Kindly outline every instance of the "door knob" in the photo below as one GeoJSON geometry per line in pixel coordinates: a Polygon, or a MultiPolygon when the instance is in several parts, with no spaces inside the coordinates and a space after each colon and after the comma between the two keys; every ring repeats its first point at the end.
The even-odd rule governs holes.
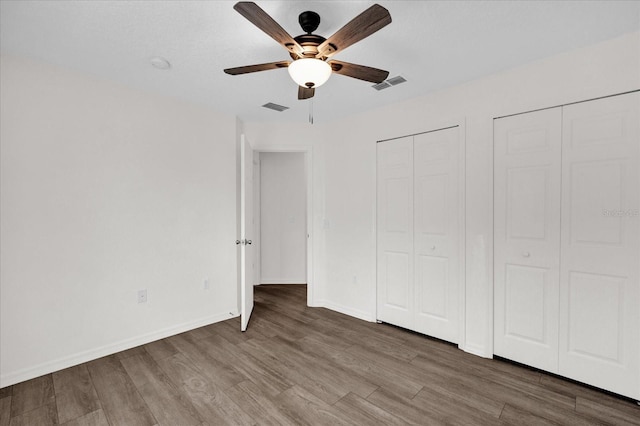
{"type": "Polygon", "coordinates": [[[245,240],[247,245],[251,245],[252,244],[252,240],[245,240]]]}
{"type": "Polygon", "coordinates": [[[241,241],[240,240],[236,240],[235,243],[237,245],[241,244],[241,241]]]}

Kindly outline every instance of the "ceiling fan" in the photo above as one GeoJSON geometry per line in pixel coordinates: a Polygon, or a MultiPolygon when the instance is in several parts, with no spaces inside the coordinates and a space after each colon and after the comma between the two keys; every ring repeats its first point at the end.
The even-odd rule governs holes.
{"type": "Polygon", "coordinates": [[[334,55],[391,23],[391,17],[387,9],[377,4],[373,5],[345,25],[328,39],[314,33],[320,22],[320,15],[311,11],[302,12],[299,16],[299,23],[305,33],[293,38],[270,16],[254,2],[239,2],[234,5],[234,9],[288,50],[293,61],[282,61],[224,69],[226,74],[235,75],[284,68],[288,68],[291,77],[298,85],[298,99],[308,99],[314,96],[315,88],[325,83],[332,73],[339,74],[374,83],[380,83],[388,77],[388,71],[361,65],[330,59],[334,55]]]}

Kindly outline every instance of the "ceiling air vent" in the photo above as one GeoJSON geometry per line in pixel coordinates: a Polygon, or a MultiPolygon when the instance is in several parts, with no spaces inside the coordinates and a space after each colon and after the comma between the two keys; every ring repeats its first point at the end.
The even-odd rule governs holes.
{"type": "Polygon", "coordinates": [[[396,76],[386,80],[387,83],[393,86],[407,81],[404,77],[400,76],[396,76]]]}
{"type": "Polygon", "coordinates": [[[404,77],[400,76],[396,76],[379,83],[372,86],[375,89],[379,91],[399,84],[407,81],[404,77]]]}
{"type": "Polygon", "coordinates": [[[389,87],[391,87],[391,85],[385,81],[381,82],[372,86],[373,88],[379,91],[385,89],[389,87]]]}
{"type": "Polygon", "coordinates": [[[280,112],[287,110],[289,107],[284,106],[269,102],[261,106],[263,107],[280,112]]]}

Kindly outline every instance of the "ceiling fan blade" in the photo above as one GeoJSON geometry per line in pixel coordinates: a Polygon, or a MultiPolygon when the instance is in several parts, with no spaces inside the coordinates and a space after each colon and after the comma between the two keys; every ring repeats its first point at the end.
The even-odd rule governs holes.
{"type": "Polygon", "coordinates": [[[315,93],[315,88],[307,88],[300,86],[298,86],[298,99],[301,100],[308,99],[313,97],[315,93]]]}
{"type": "Polygon", "coordinates": [[[278,61],[280,62],[275,62],[260,64],[230,68],[224,69],[224,72],[231,75],[237,75],[256,72],[282,68],[287,68],[291,62],[287,61],[278,61]]]}
{"type": "Polygon", "coordinates": [[[268,14],[256,4],[252,2],[239,2],[234,5],[234,9],[260,29],[288,50],[300,56],[303,56],[303,48],[268,14]]]}
{"type": "Polygon", "coordinates": [[[329,57],[355,43],[369,36],[389,24],[392,20],[388,10],[377,4],[375,4],[366,10],[349,22],[325,41],[318,46],[318,53],[317,57],[329,57]]]}
{"type": "Polygon", "coordinates": [[[334,73],[339,74],[374,83],[380,83],[388,78],[389,72],[387,71],[371,67],[345,62],[335,60],[329,61],[329,63],[334,73]]]}

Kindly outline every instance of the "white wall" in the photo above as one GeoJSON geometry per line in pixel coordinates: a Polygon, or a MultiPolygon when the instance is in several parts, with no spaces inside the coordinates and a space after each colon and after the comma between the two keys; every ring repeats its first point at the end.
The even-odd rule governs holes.
{"type": "MultiPolygon", "coordinates": [[[[558,105],[634,90],[640,88],[640,33],[635,32],[609,41],[526,65],[459,86],[324,125],[306,126],[304,132],[313,143],[314,157],[314,257],[316,288],[316,303],[368,320],[375,320],[375,278],[376,264],[375,247],[376,141],[435,129],[464,122],[466,130],[466,333],[461,345],[468,351],[485,356],[492,356],[493,300],[493,207],[492,193],[493,183],[493,118],[509,114],[558,105]]],[[[246,123],[247,134],[265,146],[292,143],[297,131],[286,132],[270,124],[246,123]]],[[[420,78],[429,78],[427,69],[420,78]]]]}
{"type": "Polygon", "coordinates": [[[306,183],[304,157],[304,153],[283,153],[263,152],[260,156],[260,257],[261,284],[281,284],[306,283],[306,183]]]}
{"type": "Polygon", "coordinates": [[[235,229],[236,225],[236,119],[204,108],[141,92],[82,74],[7,56],[1,57],[0,192],[1,273],[0,278],[0,387],[212,322],[237,314],[235,229]],[[148,289],[148,303],[137,304],[137,290],[148,289]],[[211,287],[205,291],[204,280],[208,279],[211,287]]]}
{"type": "Polygon", "coordinates": [[[253,268],[254,274],[253,281],[253,285],[259,285],[261,280],[261,269],[260,265],[261,255],[261,240],[260,235],[261,231],[260,227],[261,223],[261,210],[260,206],[261,190],[261,185],[260,156],[260,152],[253,152],[253,207],[253,242],[252,246],[254,251],[253,262],[254,263],[253,268]]]}

